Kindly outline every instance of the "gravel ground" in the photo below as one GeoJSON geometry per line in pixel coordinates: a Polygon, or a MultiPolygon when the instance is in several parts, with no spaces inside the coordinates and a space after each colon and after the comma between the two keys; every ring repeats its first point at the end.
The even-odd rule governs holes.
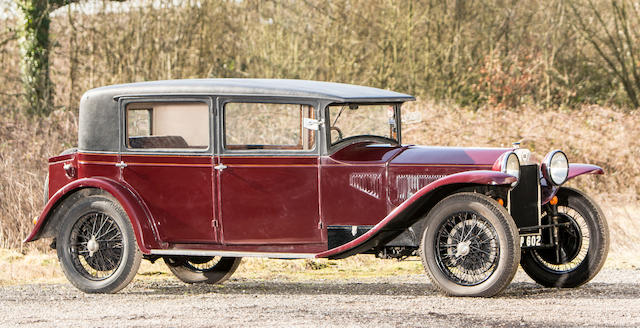
{"type": "Polygon", "coordinates": [[[81,293],[68,284],[39,284],[0,286],[0,326],[62,327],[132,327],[143,326],[168,327],[246,326],[389,327],[513,326],[537,327],[558,326],[640,326],[640,269],[605,269],[590,283],[578,289],[545,289],[534,283],[520,271],[511,285],[502,294],[490,299],[456,298],[437,295],[424,275],[406,275],[376,279],[316,280],[297,282],[282,280],[254,281],[233,279],[221,286],[185,285],[173,279],[155,279],[139,277],[126,289],[115,295],[90,295],[81,293]]]}

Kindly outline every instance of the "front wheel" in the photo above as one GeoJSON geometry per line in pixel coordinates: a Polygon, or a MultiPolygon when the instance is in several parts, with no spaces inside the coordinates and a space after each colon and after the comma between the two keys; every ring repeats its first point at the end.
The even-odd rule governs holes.
{"type": "Polygon", "coordinates": [[[475,193],[460,193],[448,197],[438,203],[429,213],[426,218],[426,225],[419,251],[424,267],[435,286],[445,294],[455,296],[471,296],[490,297],[502,291],[512,280],[517,270],[520,254],[517,229],[513,220],[506,210],[490,197],[475,193]]]}
{"type": "MultiPolygon", "coordinates": [[[[521,264],[524,271],[536,282],[546,287],[577,287],[591,280],[600,271],[607,257],[609,245],[609,234],[607,222],[603,214],[594,201],[580,191],[570,188],[562,187],[557,194],[558,199],[557,208],[557,223],[562,225],[557,227],[557,245],[552,248],[523,250],[521,264]]],[[[547,209],[543,218],[543,223],[553,223],[547,209]]]]}
{"type": "Polygon", "coordinates": [[[177,278],[186,283],[196,283],[219,284],[227,280],[235,272],[239,265],[242,258],[236,257],[166,257],[164,260],[170,270],[177,278]]]}
{"type": "Polygon", "coordinates": [[[63,219],[57,238],[56,247],[58,257],[65,275],[74,286],[87,293],[114,293],[125,287],[134,277],[139,267],[142,255],[138,248],[132,226],[127,215],[117,201],[107,196],[101,194],[85,195],[82,191],[70,198],[71,204],[63,219]]]}

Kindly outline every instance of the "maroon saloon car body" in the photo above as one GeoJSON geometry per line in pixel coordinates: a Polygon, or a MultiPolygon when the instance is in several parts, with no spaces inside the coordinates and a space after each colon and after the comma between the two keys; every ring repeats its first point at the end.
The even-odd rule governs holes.
{"type": "MultiPolygon", "coordinates": [[[[92,187],[106,190],[119,201],[132,220],[139,247],[146,254],[175,250],[220,250],[219,255],[260,256],[281,258],[336,257],[365,241],[376,237],[385,226],[394,220],[402,220],[403,210],[440,186],[458,184],[509,185],[517,180],[513,176],[491,170],[496,159],[510,149],[450,148],[412,146],[382,146],[363,143],[349,146],[331,156],[321,157],[221,157],[217,160],[229,168],[223,172],[230,175],[227,194],[243,195],[243,199],[229,199],[229,206],[235,206],[233,215],[225,218],[228,222],[213,223],[221,218],[222,200],[220,174],[213,167],[219,163],[209,156],[139,155],[94,154],[80,152],[49,158],[49,199],[31,234],[26,241],[35,240],[50,211],[64,195],[81,188],[92,187]],[[326,230],[320,227],[333,225],[374,225],[370,232],[347,245],[328,251],[326,230]],[[387,181],[404,174],[427,175],[433,179],[410,198],[389,187],[387,181]],[[373,197],[367,193],[354,193],[348,179],[355,173],[379,177],[375,184],[380,195],[373,197]],[[257,190],[233,179],[240,176],[253,182],[260,180],[262,189],[257,190]],[[133,170],[140,181],[127,181],[121,170],[133,170]],[[70,177],[62,167],[66,164],[72,164],[74,172],[70,177]],[[124,160],[128,167],[120,169],[114,165],[124,160]],[[430,158],[429,164],[419,159],[430,158]],[[245,226],[262,228],[253,230],[245,226]],[[323,214],[321,222],[320,206],[323,214]]],[[[599,169],[589,166],[591,172],[599,169]]]]}
{"type": "MultiPolygon", "coordinates": [[[[52,218],[64,210],[66,199],[75,192],[89,188],[104,191],[120,205],[130,220],[139,250],[149,259],[172,256],[210,256],[233,257],[257,256],[277,258],[342,258],[362,252],[378,253],[395,244],[415,247],[420,237],[405,245],[400,240],[419,226],[421,218],[446,196],[471,187],[497,188],[492,197],[506,203],[522,236],[527,227],[533,226],[533,235],[543,234],[539,215],[525,224],[512,212],[509,195],[519,178],[505,172],[500,163],[517,149],[430,147],[400,144],[400,105],[414,97],[385,90],[333,83],[287,80],[211,79],[149,82],[99,88],[87,92],[81,101],[79,149],[49,159],[49,179],[46,205],[27,241],[57,236],[59,222],[52,218]],[[310,118],[317,118],[317,130],[301,127],[301,135],[308,132],[314,143],[308,150],[291,151],[286,148],[238,147],[225,146],[224,105],[229,102],[258,102],[309,105],[310,118]],[[197,150],[133,149],[134,138],[127,135],[126,107],[133,103],[170,102],[201,102],[209,109],[210,142],[197,150]],[[395,142],[383,141],[374,136],[362,136],[333,144],[330,125],[329,104],[357,104],[363,106],[370,104],[388,106],[395,142]]],[[[539,179],[538,196],[532,203],[539,208],[548,203],[561,187],[545,182],[542,174],[535,173],[534,186],[539,179]]],[[[585,173],[604,173],[598,166],[570,163],[566,180],[585,173]]]]}

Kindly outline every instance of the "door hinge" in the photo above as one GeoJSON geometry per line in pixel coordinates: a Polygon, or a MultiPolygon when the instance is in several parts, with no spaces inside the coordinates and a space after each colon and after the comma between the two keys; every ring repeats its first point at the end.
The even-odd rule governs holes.
{"type": "Polygon", "coordinates": [[[318,229],[322,230],[323,228],[323,222],[321,221],[319,221],[318,225],[318,229]]]}
{"type": "Polygon", "coordinates": [[[218,229],[218,221],[214,219],[213,221],[212,219],[212,226],[214,229],[218,229]]]}
{"type": "Polygon", "coordinates": [[[120,161],[120,162],[115,164],[115,166],[119,168],[123,168],[127,167],[127,165],[124,161],[120,161]]]}
{"type": "Polygon", "coordinates": [[[219,164],[215,166],[214,165],[214,169],[217,169],[215,170],[221,171],[227,168],[227,166],[221,163],[222,164],[219,164]]]}

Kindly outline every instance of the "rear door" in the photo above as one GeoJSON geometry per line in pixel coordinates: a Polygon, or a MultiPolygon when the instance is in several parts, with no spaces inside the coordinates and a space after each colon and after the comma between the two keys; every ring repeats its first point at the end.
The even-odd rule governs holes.
{"type": "Polygon", "coordinates": [[[122,99],[121,104],[124,135],[121,154],[121,179],[129,185],[138,193],[150,211],[160,237],[163,241],[175,244],[186,243],[218,243],[214,205],[214,182],[212,177],[213,163],[212,102],[209,97],[195,98],[140,98],[122,99]]]}

